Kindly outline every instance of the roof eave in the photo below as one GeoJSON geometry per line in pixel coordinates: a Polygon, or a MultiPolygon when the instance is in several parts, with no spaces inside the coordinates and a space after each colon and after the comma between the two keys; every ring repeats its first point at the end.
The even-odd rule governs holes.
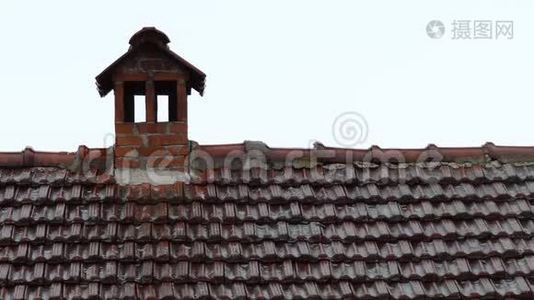
{"type": "MultiPolygon", "coordinates": [[[[115,68],[124,60],[130,55],[134,52],[135,48],[130,48],[128,51],[116,60],[105,69],[97,76],[95,78],[98,92],[101,97],[105,97],[113,88],[112,81],[112,74],[115,68]]],[[[194,77],[198,78],[195,82],[191,82],[191,87],[194,89],[202,96],[204,95],[205,83],[206,74],[183,58],[171,50],[167,48],[156,45],[158,48],[175,60],[179,64],[184,66],[194,77]]]]}

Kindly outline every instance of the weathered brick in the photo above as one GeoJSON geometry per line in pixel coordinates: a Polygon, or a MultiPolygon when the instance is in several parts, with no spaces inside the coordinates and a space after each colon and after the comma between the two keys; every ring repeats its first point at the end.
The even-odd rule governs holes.
{"type": "Polygon", "coordinates": [[[116,139],[116,144],[119,145],[126,145],[139,146],[143,144],[143,141],[141,137],[137,135],[128,135],[126,136],[117,136],[116,139]]]}
{"type": "Polygon", "coordinates": [[[187,124],[182,122],[171,122],[173,123],[169,123],[169,132],[172,133],[187,133],[188,129],[187,124]]]}
{"type": "Polygon", "coordinates": [[[136,158],[128,158],[116,157],[115,160],[115,168],[139,168],[141,167],[140,160],[136,158]]]}
{"type": "Polygon", "coordinates": [[[168,163],[167,168],[174,169],[178,169],[183,168],[186,164],[186,157],[184,156],[176,156],[168,163]]]}
{"type": "Polygon", "coordinates": [[[150,146],[146,147],[139,147],[138,150],[139,154],[146,157],[154,155],[158,156],[167,155],[172,155],[172,153],[164,148],[164,146],[150,146]]]}
{"type": "Polygon", "coordinates": [[[189,154],[189,145],[187,144],[183,145],[177,145],[165,146],[165,150],[169,151],[172,155],[181,155],[185,156],[189,154]]]}
{"type": "Polygon", "coordinates": [[[178,167],[182,167],[185,165],[186,157],[184,156],[153,156],[149,158],[148,157],[146,164],[148,168],[159,169],[175,169],[178,167]]]}
{"type": "Polygon", "coordinates": [[[180,145],[180,144],[184,145],[188,143],[187,137],[185,135],[181,134],[171,134],[167,135],[154,135],[148,136],[148,142],[150,146],[157,146],[176,145],[180,145]]]}
{"type": "Polygon", "coordinates": [[[168,164],[167,160],[168,161],[172,160],[172,158],[160,156],[152,156],[148,158],[147,157],[146,164],[147,168],[152,169],[159,170],[166,169],[166,165],[168,164]]]}
{"type": "Polygon", "coordinates": [[[134,123],[116,123],[115,126],[115,131],[117,135],[121,135],[125,134],[126,135],[130,135],[134,133],[134,123]]]}
{"type": "Polygon", "coordinates": [[[115,156],[118,157],[138,157],[139,155],[139,153],[136,146],[116,146],[115,149],[115,156]]]}
{"type": "Polygon", "coordinates": [[[140,134],[164,134],[168,133],[168,123],[137,123],[136,126],[139,133],[140,134]]]}

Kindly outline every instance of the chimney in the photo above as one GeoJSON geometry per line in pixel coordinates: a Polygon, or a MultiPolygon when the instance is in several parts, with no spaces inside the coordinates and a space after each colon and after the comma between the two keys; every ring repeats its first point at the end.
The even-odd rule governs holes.
{"type": "Polygon", "coordinates": [[[187,110],[187,98],[193,88],[202,96],[204,90],[205,74],[168,48],[169,39],[164,33],[153,27],[146,27],[131,36],[129,50],[114,62],[95,78],[99,93],[103,97],[113,90],[115,105],[115,131],[114,164],[116,173],[136,174],[137,181],[144,182],[138,174],[161,171],[171,174],[187,174],[187,158],[190,148],[188,135],[187,110]]]}

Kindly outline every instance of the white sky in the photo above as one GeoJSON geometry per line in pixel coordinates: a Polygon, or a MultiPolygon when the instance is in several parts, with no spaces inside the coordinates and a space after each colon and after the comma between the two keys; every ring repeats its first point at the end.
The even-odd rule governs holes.
{"type": "Polygon", "coordinates": [[[113,121],[113,93],[100,100],[94,84],[94,77],[127,50],[129,37],[143,26],[156,26],[171,38],[170,48],[207,73],[206,95],[202,98],[195,94],[189,100],[190,138],[203,144],[232,143],[248,140],[261,140],[274,147],[308,147],[313,139],[332,146],[339,146],[332,135],[332,124],[337,116],[348,111],[356,111],[365,117],[369,127],[367,139],[357,147],[424,147],[431,142],[441,146],[479,146],[487,141],[511,145],[534,145],[534,17],[534,0],[473,1],[303,1],[129,1],[4,1],[0,2],[0,79],[0,151],[19,151],[29,144],[37,150],[75,151],[81,143],[93,148],[112,145],[113,121]],[[510,20],[514,22],[514,38],[510,40],[451,40],[451,21],[464,20],[510,20]],[[430,39],[425,32],[426,23],[435,19],[445,22],[446,34],[442,39],[430,39]]]}

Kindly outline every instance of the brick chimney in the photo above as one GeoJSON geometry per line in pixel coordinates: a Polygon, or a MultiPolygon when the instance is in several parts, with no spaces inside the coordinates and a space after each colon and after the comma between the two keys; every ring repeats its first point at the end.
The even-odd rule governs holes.
{"type": "Polygon", "coordinates": [[[114,164],[116,172],[130,171],[131,174],[140,174],[144,171],[167,171],[187,174],[187,157],[190,148],[188,136],[187,113],[187,98],[193,88],[202,96],[204,90],[205,74],[168,48],[169,39],[164,33],[153,27],[146,27],[133,35],[129,42],[129,50],[95,78],[99,93],[103,97],[113,90],[115,97],[115,128],[116,140],[114,152],[114,164]],[[145,112],[144,116],[138,114],[143,108],[145,112]],[[168,109],[162,112],[163,107],[157,106],[164,106],[168,109]],[[142,120],[135,120],[138,116],[142,120]]]}

